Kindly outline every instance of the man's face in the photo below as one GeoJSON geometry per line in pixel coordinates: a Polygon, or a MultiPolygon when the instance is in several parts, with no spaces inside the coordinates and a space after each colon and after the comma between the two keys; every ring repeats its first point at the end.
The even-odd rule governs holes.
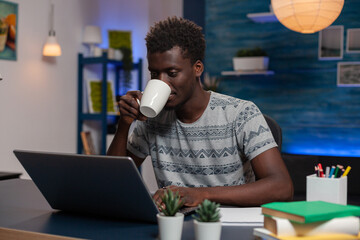
{"type": "Polygon", "coordinates": [[[201,73],[197,69],[197,62],[193,66],[189,58],[184,58],[180,48],[179,47],[175,47],[167,51],[160,53],[148,53],[147,59],[148,57],[149,70],[151,75],[151,79],[158,79],[163,81],[169,85],[171,89],[171,93],[168,101],[165,106],[165,108],[176,108],[180,107],[188,101],[193,95],[197,81],[197,77],[200,77],[201,73]]]}

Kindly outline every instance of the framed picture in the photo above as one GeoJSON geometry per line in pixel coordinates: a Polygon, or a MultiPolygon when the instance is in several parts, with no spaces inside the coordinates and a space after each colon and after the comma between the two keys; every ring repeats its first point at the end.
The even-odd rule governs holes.
{"type": "Polygon", "coordinates": [[[343,87],[360,87],[360,62],[339,62],[337,66],[337,85],[343,87]]]}
{"type": "Polygon", "coordinates": [[[132,64],[133,60],[132,53],[131,31],[108,30],[108,31],[109,48],[118,49],[122,52],[123,56],[123,61],[125,65],[128,62],[132,64]]]}
{"type": "Polygon", "coordinates": [[[1,0],[0,1],[0,59],[12,60],[16,60],[17,38],[18,33],[17,30],[18,8],[18,4],[1,0]]]}
{"type": "Polygon", "coordinates": [[[343,57],[343,42],[344,28],[341,24],[340,26],[331,26],[319,32],[319,37],[318,56],[319,60],[333,60],[342,59],[343,57]]]}
{"type": "Polygon", "coordinates": [[[360,53],[360,28],[355,28],[351,29],[348,29],[347,32],[347,37],[346,52],[349,53],[360,53]]]}
{"type": "MultiPolygon", "coordinates": [[[[87,80],[87,91],[88,99],[89,113],[100,113],[102,108],[102,81],[97,79],[93,80],[87,80]]],[[[113,83],[109,80],[107,83],[107,114],[111,114],[116,115],[118,112],[116,107],[114,91],[113,83]]]]}

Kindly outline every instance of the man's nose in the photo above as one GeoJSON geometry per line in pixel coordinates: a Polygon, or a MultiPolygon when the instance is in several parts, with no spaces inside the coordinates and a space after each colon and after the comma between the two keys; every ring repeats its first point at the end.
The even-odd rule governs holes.
{"type": "Polygon", "coordinates": [[[160,74],[158,75],[158,79],[168,84],[167,74],[165,73],[160,74]]]}
{"type": "Polygon", "coordinates": [[[166,80],[166,74],[164,73],[162,73],[158,75],[158,79],[162,81],[166,80]]]}

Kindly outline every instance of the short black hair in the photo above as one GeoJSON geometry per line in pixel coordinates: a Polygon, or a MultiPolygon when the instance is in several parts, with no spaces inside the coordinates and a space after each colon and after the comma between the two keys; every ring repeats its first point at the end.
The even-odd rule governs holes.
{"type": "Polygon", "coordinates": [[[191,21],[183,18],[177,17],[169,17],[162,21],[158,22],[152,27],[150,29],[145,39],[148,53],[155,53],[159,52],[161,53],[171,49],[176,46],[180,47],[185,58],[190,58],[191,64],[193,64],[198,60],[203,62],[205,53],[205,47],[206,47],[204,34],[202,32],[202,28],[191,21]]]}

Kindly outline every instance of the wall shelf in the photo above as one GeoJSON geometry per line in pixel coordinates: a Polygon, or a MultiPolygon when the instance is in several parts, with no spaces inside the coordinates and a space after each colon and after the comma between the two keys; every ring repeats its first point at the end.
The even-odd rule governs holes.
{"type": "Polygon", "coordinates": [[[278,22],[278,20],[274,13],[270,12],[266,12],[262,13],[250,13],[246,16],[254,22],[259,23],[274,22],[278,22]]]}
{"type": "Polygon", "coordinates": [[[273,75],[274,73],[274,71],[268,70],[266,71],[257,71],[249,72],[233,71],[222,71],[221,74],[223,76],[232,76],[249,75],[273,75]]]}
{"type": "MultiPolygon", "coordinates": [[[[115,85],[115,95],[118,96],[119,94],[120,78],[120,71],[123,71],[123,61],[108,60],[106,52],[102,56],[98,57],[83,57],[83,54],[78,54],[78,114],[77,145],[77,153],[83,153],[83,146],[80,134],[83,129],[83,125],[84,121],[94,120],[101,122],[101,139],[100,154],[105,155],[107,146],[106,141],[108,122],[107,124],[108,117],[115,117],[119,115],[108,114],[106,109],[107,103],[107,84],[108,70],[108,65],[115,67],[115,77],[114,81],[115,85]],[[91,65],[93,64],[97,64],[101,66],[102,85],[102,89],[101,93],[102,109],[100,113],[89,113],[84,111],[83,107],[84,85],[84,76],[83,71],[86,65],[91,65]]],[[[138,87],[141,88],[142,82],[142,58],[137,63],[133,63],[133,70],[136,70],[138,73],[138,87]]]]}

